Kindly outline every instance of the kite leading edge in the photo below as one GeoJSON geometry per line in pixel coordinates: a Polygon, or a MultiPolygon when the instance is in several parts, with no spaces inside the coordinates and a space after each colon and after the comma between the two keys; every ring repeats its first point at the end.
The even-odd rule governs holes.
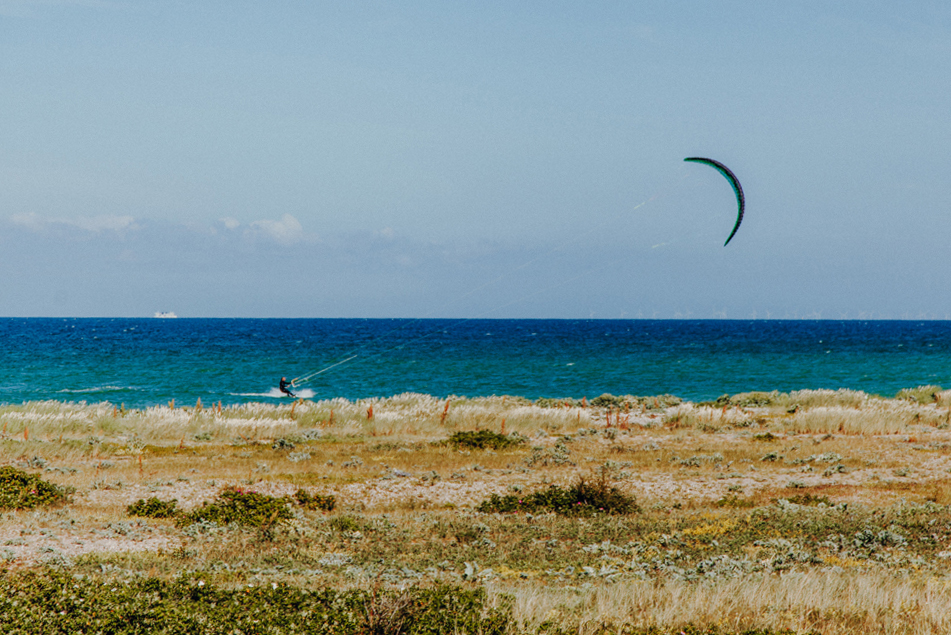
{"type": "Polygon", "coordinates": [[[730,169],[718,161],[712,159],[701,157],[687,157],[683,161],[701,163],[706,164],[718,170],[730,183],[734,190],[738,205],[738,214],[736,222],[724,245],[725,246],[730,242],[736,233],[743,219],[745,208],[745,197],[741,186],[737,178],[730,169]]]}

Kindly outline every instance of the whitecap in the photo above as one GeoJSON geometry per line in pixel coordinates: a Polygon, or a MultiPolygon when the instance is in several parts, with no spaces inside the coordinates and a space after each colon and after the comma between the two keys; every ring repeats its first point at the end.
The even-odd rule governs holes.
{"type": "Polygon", "coordinates": [[[62,393],[72,393],[77,394],[94,393],[109,392],[132,391],[141,390],[131,386],[121,386],[107,385],[105,386],[100,386],[87,388],[73,389],[63,389],[56,392],[62,393]]]}

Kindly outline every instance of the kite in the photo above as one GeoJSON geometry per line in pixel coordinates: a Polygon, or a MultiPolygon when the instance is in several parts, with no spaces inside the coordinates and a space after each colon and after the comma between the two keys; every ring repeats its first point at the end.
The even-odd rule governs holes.
{"type": "Polygon", "coordinates": [[[710,166],[718,170],[730,183],[735,193],[738,206],[738,214],[736,222],[724,245],[725,246],[730,242],[736,233],[744,217],[745,205],[745,197],[741,186],[738,180],[731,170],[718,161],[712,159],[700,157],[688,157],[683,161],[702,163],[710,166]]]}

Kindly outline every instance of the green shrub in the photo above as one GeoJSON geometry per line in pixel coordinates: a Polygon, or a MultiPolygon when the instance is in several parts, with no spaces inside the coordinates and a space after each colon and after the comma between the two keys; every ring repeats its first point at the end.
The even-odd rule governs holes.
{"type": "MultiPolygon", "coordinates": [[[[590,404],[595,407],[621,407],[625,405],[629,406],[631,402],[627,398],[611,395],[613,394],[605,393],[591,400],[590,404]]],[[[636,403],[636,398],[634,398],[634,402],[636,403]]]]}
{"type": "Polygon", "coordinates": [[[448,440],[447,443],[455,448],[486,449],[501,450],[524,442],[520,439],[514,439],[508,436],[487,430],[479,430],[477,431],[463,431],[454,433],[448,440]]]}
{"type": "Polygon", "coordinates": [[[280,498],[236,488],[228,488],[220,492],[216,501],[206,502],[196,510],[178,517],[180,525],[184,526],[203,521],[226,525],[233,523],[250,527],[267,528],[292,516],[288,506],[289,500],[284,497],[280,498]]]}
{"type": "Polygon", "coordinates": [[[39,477],[10,466],[0,467],[0,509],[32,509],[38,506],[50,506],[66,503],[75,489],[61,487],[43,480],[39,477]]]}
{"type": "Polygon", "coordinates": [[[272,445],[272,449],[279,450],[292,450],[295,448],[295,444],[293,442],[283,438],[275,440],[272,445]]]}
{"type": "Polygon", "coordinates": [[[776,391],[771,392],[753,392],[739,393],[734,395],[728,399],[728,404],[722,404],[743,407],[763,407],[772,405],[781,399],[781,394],[776,391]]]}
{"type": "MultiPolygon", "coordinates": [[[[799,495],[795,495],[785,498],[788,502],[800,505],[812,506],[816,506],[820,504],[824,504],[828,506],[832,506],[835,504],[827,497],[808,493],[799,495]]],[[[778,499],[774,499],[775,502],[778,499]]]]}
{"type": "Polygon", "coordinates": [[[433,635],[445,633],[481,633],[485,635],[501,635],[507,632],[511,616],[510,605],[503,603],[500,608],[488,608],[484,590],[447,586],[412,588],[402,592],[322,589],[311,591],[280,584],[230,589],[187,577],[169,581],[152,578],[115,582],[87,579],[52,570],[0,575],[0,632],[10,635],[42,633],[104,633],[122,635],[147,633],[223,635],[227,633],[320,634],[354,635],[396,633],[411,635],[433,635]]]}
{"type": "Polygon", "coordinates": [[[590,516],[602,514],[631,514],[639,511],[636,500],[608,483],[603,474],[601,478],[590,482],[582,478],[569,488],[565,489],[553,484],[546,490],[537,491],[524,496],[512,495],[500,496],[494,494],[480,504],[477,511],[488,513],[510,513],[517,512],[536,513],[553,512],[567,516],[590,516]]]}
{"type": "Polygon", "coordinates": [[[163,501],[154,496],[147,499],[140,499],[127,507],[127,512],[129,516],[156,518],[171,518],[176,516],[180,512],[177,508],[177,500],[167,501],[163,501]]]}
{"type": "Polygon", "coordinates": [[[722,508],[732,508],[736,509],[753,508],[757,506],[757,503],[753,500],[740,498],[735,495],[728,495],[721,498],[715,502],[715,506],[722,508]]]}
{"type": "Polygon", "coordinates": [[[318,509],[324,511],[331,511],[335,508],[336,500],[334,496],[330,495],[313,495],[303,489],[298,489],[295,494],[298,504],[305,508],[314,510],[318,509]]]}

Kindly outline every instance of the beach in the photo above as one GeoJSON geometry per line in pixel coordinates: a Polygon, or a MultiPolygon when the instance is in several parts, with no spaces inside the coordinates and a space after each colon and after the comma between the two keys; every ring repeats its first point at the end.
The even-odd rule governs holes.
{"type": "Polygon", "coordinates": [[[277,586],[312,591],[323,589],[401,594],[441,585],[482,592],[483,612],[504,608],[513,632],[630,632],[716,626],[723,632],[946,632],[951,625],[946,589],[951,566],[951,391],[924,385],[885,399],[850,390],[741,393],[708,402],[687,402],[671,395],[549,399],[436,397],[414,393],[360,400],[298,401],[286,404],[179,404],[127,410],[110,403],[31,402],[0,407],[3,464],[70,491],[67,502],[4,512],[0,524],[0,551],[8,576],[56,571],[106,585],[187,579],[219,589],[277,586]],[[486,501],[527,500],[535,492],[568,491],[580,482],[598,483],[636,502],[633,510],[572,515],[551,508],[494,512],[486,501]],[[289,515],[260,526],[231,522],[181,522],[235,490],[279,499],[289,515]],[[177,504],[177,519],[130,515],[129,506],[152,498],[177,504]],[[303,496],[335,501],[331,510],[298,503],[303,496]]]}

